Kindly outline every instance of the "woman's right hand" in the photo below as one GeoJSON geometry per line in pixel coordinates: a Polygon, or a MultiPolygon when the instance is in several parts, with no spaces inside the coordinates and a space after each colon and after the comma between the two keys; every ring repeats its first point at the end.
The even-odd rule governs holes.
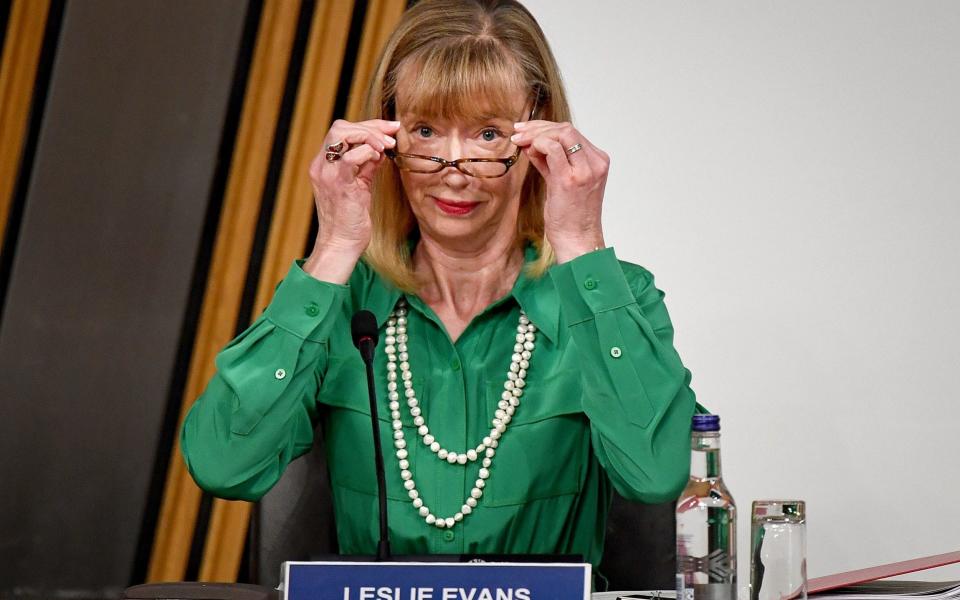
{"type": "Polygon", "coordinates": [[[357,261],[369,243],[372,229],[370,213],[371,194],[374,175],[384,159],[384,150],[396,146],[395,135],[400,126],[399,122],[375,119],[356,123],[340,120],[335,121],[324,139],[322,151],[313,159],[309,171],[319,224],[318,232],[312,253],[304,264],[304,270],[315,278],[334,283],[346,283],[357,261]],[[343,141],[345,148],[340,159],[332,162],[326,160],[326,147],[343,141]]]}

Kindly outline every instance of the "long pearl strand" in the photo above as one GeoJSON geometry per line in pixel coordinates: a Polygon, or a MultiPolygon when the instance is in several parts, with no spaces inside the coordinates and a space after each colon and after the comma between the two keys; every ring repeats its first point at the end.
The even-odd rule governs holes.
{"type": "Polygon", "coordinates": [[[536,327],[521,310],[512,359],[490,433],[475,447],[462,452],[449,451],[438,442],[426,423],[412,384],[412,376],[409,366],[406,301],[401,298],[396,309],[391,313],[387,323],[384,349],[387,356],[387,384],[395,446],[401,477],[414,507],[427,524],[441,528],[450,528],[470,514],[482,496],[499,443],[520,404],[530,359],[535,348],[536,327]],[[452,465],[464,465],[480,460],[481,464],[475,484],[460,510],[451,517],[442,518],[432,513],[421,497],[415,483],[408,459],[408,453],[401,420],[399,382],[402,382],[404,397],[422,442],[440,459],[452,465]]]}

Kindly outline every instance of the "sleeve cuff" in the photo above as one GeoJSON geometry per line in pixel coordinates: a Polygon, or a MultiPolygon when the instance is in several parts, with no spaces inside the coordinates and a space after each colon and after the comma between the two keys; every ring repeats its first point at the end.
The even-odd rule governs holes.
{"type": "Polygon", "coordinates": [[[316,342],[322,342],[320,331],[321,324],[331,312],[338,310],[350,290],[348,286],[325,282],[315,279],[302,270],[302,260],[293,262],[288,273],[278,286],[270,303],[264,312],[264,316],[276,325],[303,339],[316,342]]]}
{"type": "Polygon", "coordinates": [[[636,302],[613,248],[606,248],[583,255],[566,263],[556,266],[550,271],[551,277],[555,283],[568,326],[592,319],[599,313],[620,308],[636,302]]]}

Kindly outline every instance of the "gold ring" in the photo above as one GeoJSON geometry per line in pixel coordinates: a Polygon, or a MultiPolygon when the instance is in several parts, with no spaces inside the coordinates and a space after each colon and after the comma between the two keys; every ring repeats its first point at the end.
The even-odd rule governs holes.
{"type": "Polygon", "coordinates": [[[582,145],[580,143],[576,143],[576,144],[566,149],[566,154],[571,155],[581,150],[582,149],[582,145]]]}

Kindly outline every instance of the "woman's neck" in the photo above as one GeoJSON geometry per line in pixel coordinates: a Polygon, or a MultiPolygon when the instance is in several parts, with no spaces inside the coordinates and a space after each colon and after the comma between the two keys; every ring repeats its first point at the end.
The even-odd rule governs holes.
{"type": "Polygon", "coordinates": [[[437,314],[445,326],[451,338],[455,341],[473,318],[493,302],[507,294],[511,290],[524,262],[523,248],[516,239],[493,240],[477,249],[458,249],[447,247],[425,236],[419,242],[413,256],[414,268],[421,285],[420,296],[437,314]]]}

